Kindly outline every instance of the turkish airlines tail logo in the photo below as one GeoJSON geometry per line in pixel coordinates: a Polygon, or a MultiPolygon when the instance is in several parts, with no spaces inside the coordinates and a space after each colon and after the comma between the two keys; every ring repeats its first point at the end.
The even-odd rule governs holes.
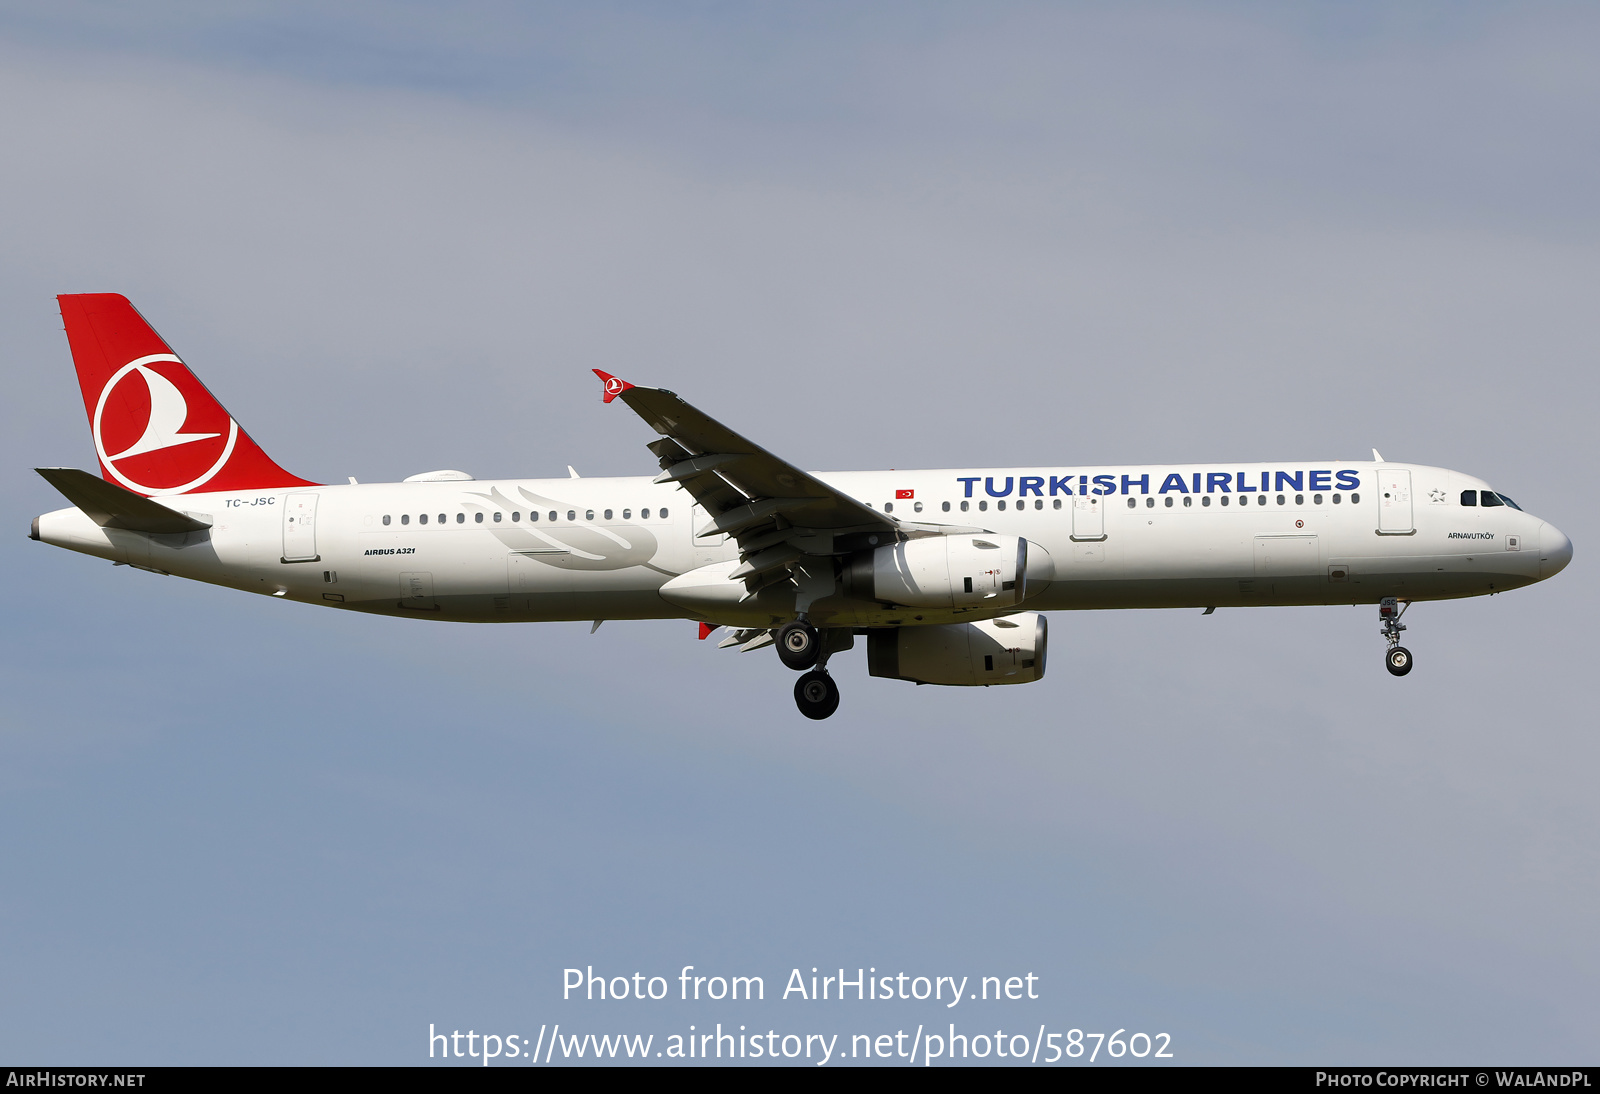
{"type": "Polygon", "coordinates": [[[177,495],[191,492],[264,489],[314,485],[282,470],[250,438],[124,297],[116,294],[76,294],[58,298],[104,478],[145,496],[177,495]]]}

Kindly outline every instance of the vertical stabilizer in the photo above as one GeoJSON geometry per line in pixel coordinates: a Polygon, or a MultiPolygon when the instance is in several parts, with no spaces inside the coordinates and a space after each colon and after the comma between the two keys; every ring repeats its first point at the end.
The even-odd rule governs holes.
{"type": "Polygon", "coordinates": [[[84,400],[103,478],[147,497],[195,492],[284,488],[314,484],[287,473],[268,457],[125,298],[117,294],[70,294],[57,297],[84,400]]]}

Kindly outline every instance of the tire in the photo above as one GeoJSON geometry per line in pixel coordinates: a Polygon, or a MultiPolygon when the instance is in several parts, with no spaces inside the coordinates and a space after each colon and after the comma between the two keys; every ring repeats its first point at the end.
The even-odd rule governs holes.
{"type": "Polygon", "coordinates": [[[1397,646],[1387,652],[1385,659],[1385,664],[1389,673],[1397,677],[1403,676],[1409,673],[1413,666],[1413,657],[1409,650],[1404,647],[1397,646]]]}
{"type": "Polygon", "coordinates": [[[793,670],[802,671],[812,668],[816,663],[820,654],[820,644],[818,632],[810,623],[797,620],[784,625],[779,631],[776,638],[777,652],[783,664],[793,670]]]}
{"type": "Polygon", "coordinates": [[[794,689],[795,701],[800,712],[809,719],[820,720],[828,718],[837,710],[840,700],[839,689],[828,673],[818,670],[807,673],[799,678],[794,689]]]}

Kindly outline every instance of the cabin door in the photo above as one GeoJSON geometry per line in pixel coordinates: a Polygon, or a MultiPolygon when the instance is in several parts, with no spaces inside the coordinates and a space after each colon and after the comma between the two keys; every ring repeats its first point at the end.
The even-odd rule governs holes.
{"type": "Polygon", "coordinates": [[[315,494],[291,494],[284,498],[282,562],[302,562],[318,560],[316,545],[316,512],[319,495],[315,494]]]}
{"type": "Polygon", "coordinates": [[[1411,485],[1411,472],[1406,469],[1380,468],[1378,472],[1379,534],[1411,534],[1414,530],[1411,485]]]}

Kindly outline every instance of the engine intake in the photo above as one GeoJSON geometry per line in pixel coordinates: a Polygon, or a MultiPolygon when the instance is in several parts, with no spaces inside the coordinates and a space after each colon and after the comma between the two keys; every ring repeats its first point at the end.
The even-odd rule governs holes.
{"type": "Polygon", "coordinates": [[[915,626],[873,630],[868,637],[868,668],[872,676],[951,686],[981,686],[1028,683],[1041,679],[1045,671],[1047,646],[1047,621],[1041,613],[1026,612],[990,620],[958,624],[915,626]]]}

